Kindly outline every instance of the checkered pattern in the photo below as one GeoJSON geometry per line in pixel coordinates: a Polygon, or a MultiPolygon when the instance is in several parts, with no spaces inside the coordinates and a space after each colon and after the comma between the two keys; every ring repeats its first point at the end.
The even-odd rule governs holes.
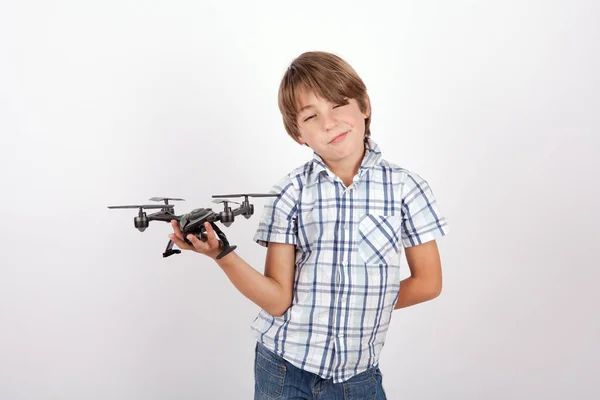
{"type": "Polygon", "coordinates": [[[418,175],[384,160],[376,143],[367,137],[365,157],[353,182],[348,188],[329,169],[315,152],[313,159],[282,178],[272,189],[271,193],[281,193],[280,197],[268,198],[254,240],[265,247],[271,242],[296,244],[294,293],[291,307],[280,317],[273,316],[262,309],[250,327],[258,340],[268,348],[294,365],[339,383],[378,364],[398,294],[400,283],[400,255],[403,248],[433,240],[449,232],[445,219],[441,214],[429,184],[418,175]]]}

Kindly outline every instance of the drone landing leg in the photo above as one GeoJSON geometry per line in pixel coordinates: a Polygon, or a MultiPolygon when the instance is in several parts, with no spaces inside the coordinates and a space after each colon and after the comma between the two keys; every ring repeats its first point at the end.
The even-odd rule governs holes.
{"type": "Polygon", "coordinates": [[[227,239],[225,234],[219,229],[217,225],[211,222],[211,224],[218,236],[221,240],[223,244],[224,249],[223,250],[217,257],[217,259],[220,259],[228,254],[237,248],[237,246],[230,246],[229,242],[227,239]]]}
{"type": "Polygon", "coordinates": [[[163,254],[163,258],[168,257],[174,254],[178,254],[181,253],[181,250],[172,248],[174,244],[172,240],[169,240],[169,241],[166,248],[164,253],[163,254]]]}

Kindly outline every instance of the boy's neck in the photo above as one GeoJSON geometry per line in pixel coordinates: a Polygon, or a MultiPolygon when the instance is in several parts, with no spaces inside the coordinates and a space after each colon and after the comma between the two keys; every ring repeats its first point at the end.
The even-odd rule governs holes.
{"type": "Polygon", "coordinates": [[[344,184],[347,187],[351,185],[361,166],[366,150],[363,145],[362,151],[353,157],[349,157],[340,161],[331,161],[323,159],[323,161],[327,166],[344,184]]]}

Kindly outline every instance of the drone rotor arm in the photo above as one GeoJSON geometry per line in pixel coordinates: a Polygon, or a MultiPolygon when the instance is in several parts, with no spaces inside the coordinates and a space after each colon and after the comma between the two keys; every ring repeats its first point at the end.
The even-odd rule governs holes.
{"type": "Polygon", "coordinates": [[[160,212],[158,213],[151,214],[147,216],[149,222],[150,221],[160,221],[169,223],[173,220],[179,220],[182,216],[164,212],[160,212]]]}
{"type": "Polygon", "coordinates": [[[239,207],[231,210],[234,216],[242,215],[243,214],[251,210],[251,207],[242,205],[242,206],[239,207]]]}

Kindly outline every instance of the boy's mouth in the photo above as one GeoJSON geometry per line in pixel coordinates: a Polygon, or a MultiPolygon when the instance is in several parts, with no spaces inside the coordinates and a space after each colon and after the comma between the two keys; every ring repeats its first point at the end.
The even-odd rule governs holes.
{"type": "Polygon", "coordinates": [[[334,137],[329,143],[330,144],[332,144],[340,142],[345,138],[348,132],[344,132],[334,137]]]}

